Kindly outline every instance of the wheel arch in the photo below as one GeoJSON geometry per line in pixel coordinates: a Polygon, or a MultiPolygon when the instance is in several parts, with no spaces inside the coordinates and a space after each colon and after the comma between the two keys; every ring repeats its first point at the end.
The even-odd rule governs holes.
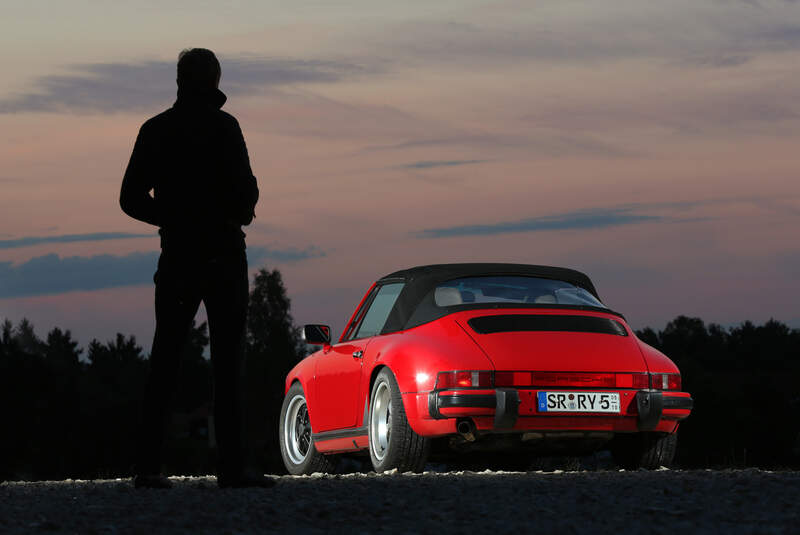
{"type": "Polygon", "coordinates": [[[308,386],[308,382],[314,378],[315,373],[316,357],[320,352],[316,352],[297,363],[286,375],[284,381],[284,396],[295,382],[299,381],[303,389],[307,396],[309,395],[308,386]]]}
{"type": "Polygon", "coordinates": [[[365,422],[368,432],[368,448],[371,460],[376,472],[381,472],[394,468],[401,472],[410,471],[421,473],[429,455],[431,446],[430,440],[418,434],[407,417],[406,401],[402,393],[402,387],[398,382],[396,372],[387,363],[381,363],[371,370],[369,379],[370,399],[373,391],[377,384],[377,377],[386,370],[389,376],[385,382],[391,401],[388,408],[393,411],[389,413],[378,410],[379,419],[386,418],[386,414],[392,414],[391,421],[391,441],[387,432],[384,440],[380,438],[382,433],[379,428],[373,427],[375,416],[370,414],[369,401],[365,402],[365,422]],[[381,457],[377,457],[376,447],[384,453],[381,457]],[[376,446],[375,436],[384,446],[376,446]],[[392,406],[398,409],[396,414],[392,406]],[[373,431],[377,431],[377,435],[373,435],[373,431]],[[399,401],[399,406],[395,405],[399,401]]]}
{"type": "Polygon", "coordinates": [[[306,385],[302,381],[299,376],[288,376],[285,382],[285,386],[284,397],[293,386],[296,384],[300,384],[300,385],[307,397],[308,397],[306,385]]]}
{"type": "Polygon", "coordinates": [[[304,391],[305,391],[305,389],[302,384],[302,383],[298,377],[295,377],[287,381],[286,393],[295,384],[300,384],[304,391]]]}
{"type": "MultiPolygon", "coordinates": [[[[281,411],[279,433],[280,452],[284,465],[289,473],[293,475],[309,475],[315,472],[331,472],[335,471],[336,458],[319,452],[314,443],[313,434],[309,435],[308,452],[293,456],[289,450],[293,447],[289,442],[293,440],[296,445],[298,440],[287,436],[287,420],[290,407],[288,394],[284,399],[281,411]]],[[[287,378],[287,395],[296,384],[302,390],[305,398],[305,403],[309,420],[313,419],[311,407],[307,393],[300,377],[287,378]]],[[[313,433],[313,423],[308,430],[309,433],[313,433]]]]}
{"type": "Polygon", "coordinates": [[[285,390],[284,397],[287,395],[292,386],[296,384],[300,385],[305,397],[309,418],[313,428],[316,415],[316,402],[315,397],[311,391],[310,393],[310,386],[301,373],[292,374],[290,373],[287,377],[285,383],[285,390]]]}
{"type": "MultiPolygon", "coordinates": [[[[367,389],[363,406],[362,426],[367,427],[369,424],[370,399],[373,388],[378,375],[383,369],[388,369],[395,379],[400,389],[402,403],[404,412],[409,416],[409,409],[406,397],[403,393],[403,385],[400,384],[400,379],[395,371],[391,366],[384,362],[376,365],[371,371],[369,380],[367,384],[367,389]]],[[[409,424],[416,433],[423,434],[422,430],[418,428],[418,423],[415,417],[409,417],[409,424]]],[[[410,413],[415,415],[415,412],[410,413]]]]}
{"type": "Polygon", "coordinates": [[[380,363],[373,368],[370,374],[369,382],[367,383],[367,387],[364,404],[362,425],[367,426],[369,419],[369,408],[371,395],[377,375],[385,368],[394,374],[394,373],[388,365],[384,363],[380,363]]]}

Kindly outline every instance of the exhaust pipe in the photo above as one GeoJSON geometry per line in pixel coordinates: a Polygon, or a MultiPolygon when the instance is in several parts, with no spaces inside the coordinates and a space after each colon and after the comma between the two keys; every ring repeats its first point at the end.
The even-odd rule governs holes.
{"type": "Polygon", "coordinates": [[[474,442],[476,439],[475,435],[476,429],[475,424],[472,419],[465,418],[457,420],[456,427],[457,432],[468,442],[474,442]]]}

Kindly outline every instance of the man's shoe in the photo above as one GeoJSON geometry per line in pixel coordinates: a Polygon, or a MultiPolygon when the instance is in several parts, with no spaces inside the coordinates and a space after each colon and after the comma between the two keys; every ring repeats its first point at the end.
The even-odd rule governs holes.
{"type": "Polygon", "coordinates": [[[168,478],[160,474],[141,474],[135,476],[133,482],[135,488],[143,488],[166,489],[173,488],[173,483],[168,478]]]}
{"type": "Polygon", "coordinates": [[[217,481],[220,488],[270,488],[276,485],[275,481],[260,474],[247,473],[236,477],[222,476],[224,475],[219,476],[217,481]]]}

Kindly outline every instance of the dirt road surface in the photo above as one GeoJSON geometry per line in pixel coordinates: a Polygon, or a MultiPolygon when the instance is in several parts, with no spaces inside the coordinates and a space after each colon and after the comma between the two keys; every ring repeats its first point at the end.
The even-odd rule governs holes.
{"type": "Polygon", "coordinates": [[[0,484],[0,533],[152,534],[157,533],[432,533],[529,533],[566,535],[576,533],[721,534],[800,534],[800,472],[772,472],[756,470],[696,471],[663,470],[659,471],[535,472],[462,472],[411,474],[360,474],[275,477],[277,484],[273,489],[218,489],[214,477],[176,477],[171,490],[136,490],[129,480],[68,481],[0,484]]]}

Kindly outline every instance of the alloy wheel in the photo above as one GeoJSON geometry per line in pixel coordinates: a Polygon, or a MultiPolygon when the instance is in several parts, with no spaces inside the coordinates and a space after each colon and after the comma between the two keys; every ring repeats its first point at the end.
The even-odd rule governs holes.
{"type": "Polygon", "coordinates": [[[382,460],[386,455],[388,449],[391,436],[392,419],[391,404],[391,392],[389,386],[386,382],[382,382],[377,387],[373,401],[373,407],[371,412],[370,425],[370,437],[373,453],[378,460],[382,460]]]}
{"type": "Polygon", "coordinates": [[[305,459],[308,454],[311,444],[311,428],[308,415],[307,405],[304,396],[300,395],[296,395],[290,402],[288,406],[283,430],[287,453],[291,461],[295,464],[301,464],[305,459]]]}

